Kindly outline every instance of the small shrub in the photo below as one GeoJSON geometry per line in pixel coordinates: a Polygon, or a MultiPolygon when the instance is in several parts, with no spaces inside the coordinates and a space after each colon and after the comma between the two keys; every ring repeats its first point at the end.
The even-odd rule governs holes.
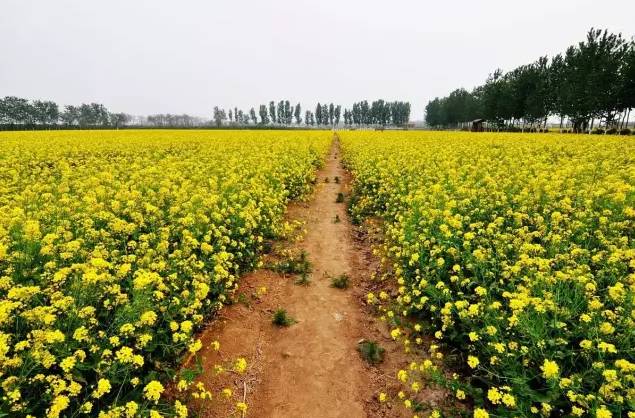
{"type": "Polygon", "coordinates": [[[337,184],[341,183],[340,182],[339,176],[335,176],[334,179],[335,183],[337,184]]]}
{"type": "Polygon", "coordinates": [[[296,323],[296,320],[289,316],[285,309],[279,308],[274,312],[272,320],[273,324],[279,327],[287,327],[296,323]]]}
{"type": "Polygon", "coordinates": [[[620,135],[629,135],[631,134],[631,130],[628,128],[626,128],[619,131],[620,135]]]}
{"type": "Polygon", "coordinates": [[[250,307],[250,302],[248,298],[245,294],[241,292],[238,296],[237,298],[237,302],[247,307],[250,307]]]}
{"type": "Polygon", "coordinates": [[[341,192],[340,192],[337,194],[336,203],[340,203],[344,202],[344,194],[341,192]]]}
{"type": "Polygon", "coordinates": [[[328,177],[327,177],[324,179],[324,183],[329,183],[330,181],[328,177]]]}
{"type": "Polygon", "coordinates": [[[310,284],[310,280],[309,275],[305,272],[303,272],[297,280],[296,278],[295,284],[298,285],[307,286],[310,284]]]}
{"type": "Polygon", "coordinates": [[[331,287],[337,288],[340,289],[344,289],[348,288],[349,284],[349,278],[346,274],[342,274],[339,276],[335,277],[331,279],[331,287]]]}
{"type": "Polygon", "coordinates": [[[308,259],[308,254],[306,251],[302,251],[298,256],[291,256],[287,258],[274,264],[269,266],[270,269],[278,273],[285,274],[303,274],[310,273],[312,269],[310,261],[308,259]]]}
{"type": "Polygon", "coordinates": [[[617,128],[611,127],[613,128],[610,128],[606,130],[606,134],[613,135],[617,133],[617,128]]]}
{"type": "Polygon", "coordinates": [[[362,358],[371,365],[375,365],[383,362],[384,358],[385,349],[380,346],[377,342],[373,341],[367,341],[363,340],[358,345],[358,350],[362,358]]]}
{"type": "Polygon", "coordinates": [[[339,215],[335,215],[334,222],[335,223],[339,223],[341,222],[341,218],[340,220],[339,215]]]}

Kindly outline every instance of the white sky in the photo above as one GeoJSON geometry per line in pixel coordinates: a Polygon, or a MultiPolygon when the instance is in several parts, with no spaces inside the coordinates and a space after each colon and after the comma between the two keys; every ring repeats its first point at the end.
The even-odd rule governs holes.
{"type": "Polygon", "coordinates": [[[104,103],[110,110],[135,114],[182,113],[208,117],[214,105],[247,109],[272,100],[287,99],[313,107],[317,101],[331,101],[345,105],[363,99],[407,100],[413,104],[412,120],[421,119],[426,101],[460,87],[471,88],[479,84],[497,67],[508,70],[547,54],[552,55],[581,40],[591,26],[621,32],[629,38],[635,34],[635,0],[542,0],[526,1],[324,0],[318,1],[296,0],[174,0],[0,0],[0,96],[13,95],[34,99],[53,99],[61,105],[93,101],[104,103]]]}

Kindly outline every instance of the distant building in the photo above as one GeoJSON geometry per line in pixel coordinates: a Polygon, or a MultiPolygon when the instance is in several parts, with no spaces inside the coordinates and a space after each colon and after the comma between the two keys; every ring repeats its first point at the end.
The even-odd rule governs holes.
{"type": "Polygon", "coordinates": [[[476,119],[471,122],[471,125],[472,123],[471,130],[473,132],[483,132],[484,130],[484,125],[485,119],[476,119]]]}

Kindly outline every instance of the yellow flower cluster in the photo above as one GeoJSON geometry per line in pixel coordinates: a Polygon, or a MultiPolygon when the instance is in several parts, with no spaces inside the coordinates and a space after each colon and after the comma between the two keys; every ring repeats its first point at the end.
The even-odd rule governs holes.
{"type": "MultiPolygon", "coordinates": [[[[284,230],[283,214],[288,200],[303,196],[311,189],[316,167],[321,164],[332,140],[329,132],[208,131],[123,131],[0,132],[0,416],[76,416],[80,413],[108,417],[147,416],[187,416],[187,408],[181,403],[167,403],[162,383],[183,353],[196,353],[203,344],[193,336],[205,318],[219,308],[235,288],[238,275],[256,265],[264,240],[275,237],[284,230]]],[[[241,358],[234,370],[243,373],[248,365],[241,358]]]]}
{"type": "MultiPolygon", "coordinates": [[[[635,141],[631,138],[541,134],[531,135],[449,132],[345,132],[341,134],[345,161],[355,176],[352,213],[355,220],[378,216],[384,220],[384,243],[377,251],[394,278],[399,294],[392,302],[368,296],[369,303],[375,304],[408,351],[426,353],[422,329],[435,337],[434,347],[441,344],[462,351],[464,375],[470,379],[443,383],[462,397],[471,396],[475,404],[474,416],[484,417],[493,412],[495,416],[635,416],[634,298],[635,282],[635,141]]],[[[417,376],[398,376],[408,385],[417,376]]],[[[441,352],[434,351],[433,359],[442,359],[441,352]]],[[[434,379],[443,380],[440,372],[434,379]]]]}

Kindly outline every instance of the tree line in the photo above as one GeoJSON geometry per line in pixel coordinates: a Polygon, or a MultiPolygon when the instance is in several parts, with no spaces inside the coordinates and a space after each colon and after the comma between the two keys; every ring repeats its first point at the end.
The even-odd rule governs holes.
{"type": "MultiPolygon", "coordinates": [[[[185,128],[198,127],[206,124],[207,122],[205,119],[185,114],[171,114],[161,114],[149,115],[135,122],[135,124],[146,125],[152,127],[162,127],[185,128]]],[[[129,121],[133,120],[130,116],[129,121]]]]}
{"type": "Polygon", "coordinates": [[[227,123],[239,125],[289,126],[296,125],[330,127],[338,126],[342,120],[346,126],[404,126],[409,122],[410,114],[410,103],[398,101],[390,102],[380,99],[369,104],[367,100],[359,102],[353,104],[352,109],[346,109],[342,110],[342,106],[334,103],[317,103],[314,110],[308,109],[302,114],[302,106],[299,102],[293,106],[289,100],[271,101],[267,104],[259,105],[258,111],[253,107],[247,112],[237,108],[226,110],[218,106],[214,107],[212,118],[217,127],[227,123]]]}
{"type": "Polygon", "coordinates": [[[589,132],[595,128],[614,132],[626,130],[630,116],[631,109],[635,107],[635,41],[623,38],[621,34],[610,33],[606,30],[590,29],[585,40],[568,48],[565,53],[549,58],[545,56],[534,62],[505,73],[499,69],[489,76],[484,84],[469,91],[461,88],[451,92],[447,97],[436,98],[428,103],[425,110],[425,120],[428,126],[439,128],[457,127],[464,123],[478,119],[484,119],[496,129],[529,129],[533,130],[546,128],[547,119],[552,116],[559,117],[561,131],[565,120],[569,121],[574,132],[589,132]]]}
{"type": "Polygon", "coordinates": [[[125,125],[131,117],[127,114],[109,112],[104,105],[96,103],[82,104],[78,106],[68,105],[62,111],[55,102],[38,100],[33,101],[13,96],[0,97],[0,125],[7,125],[19,127],[30,126],[49,126],[61,124],[69,126],[73,125],[84,128],[99,127],[117,127],[125,125]]]}
{"type": "Polygon", "coordinates": [[[331,103],[317,103],[315,110],[306,110],[303,115],[300,102],[294,105],[288,100],[273,101],[259,106],[258,111],[253,107],[247,112],[237,107],[226,109],[215,106],[210,119],[181,114],[159,114],[137,117],[124,113],[112,113],[102,104],[96,103],[82,104],[78,106],[68,105],[61,109],[54,101],[29,100],[12,96],[8,96],[0,99],[0,126],[11,129],[23,129],[29,127],[77,127],[82,129],[111,127],[116,128],[128,126],[168,127],[183,128],[213,126],[244,126],[277,127],[304,126],[331,127],[339,126],[342,120],[346,126],[368,126],[372,125],[391,126],[402,126],[408,123],[410,114],[410,104],[406,102],[377,100],[369,104],[367,100],[354,103],[351,110],[347,109],[342,110],[342,106],[331,103]]]}
{"type": "Polygon", "coordinates": [[[384,126],[388,125],[403,126],[409,122],[411,108],[410,103],[401,101],[387,102],[381,99],[372,102],[370,105],[366,100],[360,102],[354,103],[351,110],[345,110],[344,117],[345,124],[350,125],[380,125],[384,126]]]}

